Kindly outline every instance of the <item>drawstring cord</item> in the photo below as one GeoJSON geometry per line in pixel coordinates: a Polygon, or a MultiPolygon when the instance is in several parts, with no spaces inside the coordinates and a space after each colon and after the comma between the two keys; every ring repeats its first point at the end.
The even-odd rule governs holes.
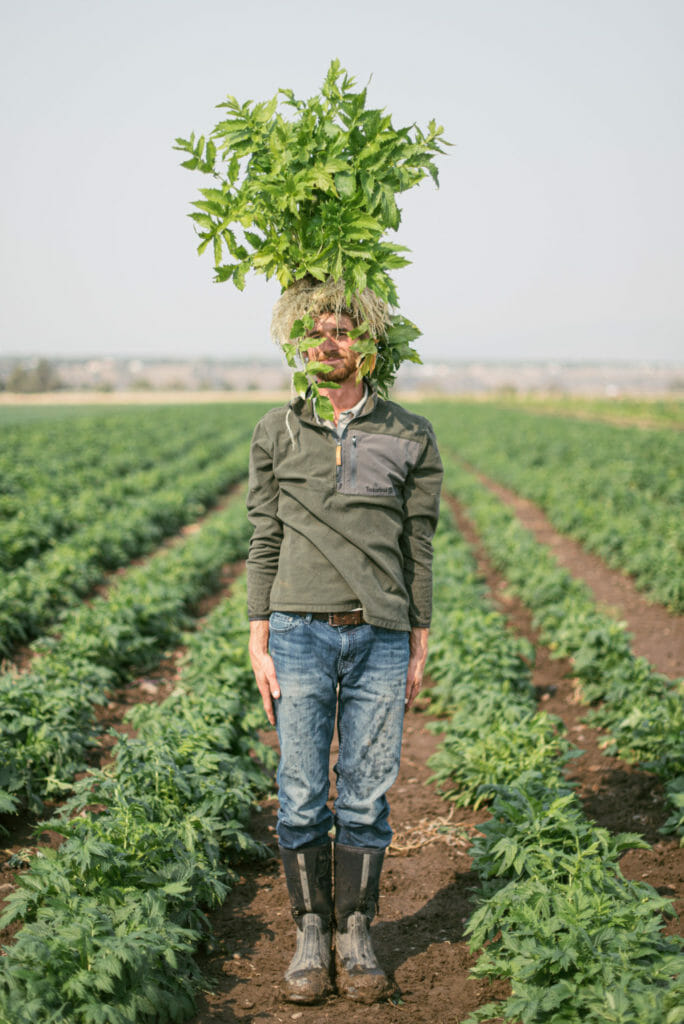
{"type": "Polygon", "coordinates": [[[291,409],[292,408],[288,407],[285,423],[287,428],[293,450],[296,449],[296,444],[294,434],[290,422],[291,409]]]}

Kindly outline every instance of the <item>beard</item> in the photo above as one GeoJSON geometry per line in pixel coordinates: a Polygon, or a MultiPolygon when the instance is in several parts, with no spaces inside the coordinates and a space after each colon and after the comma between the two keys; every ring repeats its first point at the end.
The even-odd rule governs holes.
{"type": "MultiPolygon", "coordinates": [[[[342,383],[347,381],[350,377],[355,377],[357,372],[359,361],[358,353],[349,350],[345,353],[340,353],[336,362],[332,363],[329,373],[321,374],[318,378],[319,384],[323,386],[327,383],[342,383]]],[[[325,358],[318,356],[317,360],[323,362],[328,362],[325,358]]]]}

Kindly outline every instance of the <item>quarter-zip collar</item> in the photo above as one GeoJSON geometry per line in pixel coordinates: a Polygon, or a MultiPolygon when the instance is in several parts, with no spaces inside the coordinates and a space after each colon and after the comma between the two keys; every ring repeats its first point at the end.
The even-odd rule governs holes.
{"type": "MultiPolygon", "coordinates": [[[[289,403],[293,411],[299,416],[302,421],[321,427],[325,427],[325,422],[317,415],[311,395],[308,392],[306,396],[298,396],[289,403]]],[[[353,419],[357,420],[369,414],[375,409],[378,399],[377,390],[366,381],[367,390],[366,399],[361,409],[353,419]]]]}
{"type": "Polygon", "coordinates": [[[347,428],[359,415],[369,394],[369,387],[365,381],[362,395],[356,404],[352,407],[339,413],[337,424],[329,420],[321,421],[324,426],[340,439],[344,436],[347,428]]]}

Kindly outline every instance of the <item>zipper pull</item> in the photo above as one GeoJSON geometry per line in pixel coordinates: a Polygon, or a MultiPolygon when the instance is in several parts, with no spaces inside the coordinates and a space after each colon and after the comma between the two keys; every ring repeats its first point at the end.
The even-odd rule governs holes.
{"type": "Polygon", "coordinates": [[[341,467],[342,461],[341,454],[342,450],[341,443],[338,443],[336,447],[336,465],[341,467]]]}

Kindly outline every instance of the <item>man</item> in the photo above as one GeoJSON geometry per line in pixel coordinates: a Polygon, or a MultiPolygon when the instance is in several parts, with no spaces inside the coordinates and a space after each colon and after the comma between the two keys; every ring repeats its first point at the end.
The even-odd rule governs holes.
{"type": "Polygon", "coordinates": [[[321,420],[311,399],[299,397],[284,407],[272,410],[258,423],[252,440],[248,510],[254,529],[247,566],[251,661],[268,720],[277,727],[280,744],[278,837],[297,933],[297,950],[285,976],[285,998],[311,1004],[331,993],[331,948],[333,927],[337,992],[367,1004],[389,994],[390,985],[373,952],[368,928],[377,908],[381,866],[391,835],[386,794],[398,772],[404,709],[410,706],[422,685],[431,609],[431,542],[437,519],[442,470],[433,432],[428,421],[379,396],[357,372],[360,362],[349,333],[361,322],[354,309],[316,310],[308,357],[330,368],[319,376],[319,390],[333,403],[334,421],[321,420]],[[338,726],[337,796],[333,814],[327,805],[329,756],[336,718],[338,726]],[[334,856],[329,835],[335,829],[334,856]]]}

